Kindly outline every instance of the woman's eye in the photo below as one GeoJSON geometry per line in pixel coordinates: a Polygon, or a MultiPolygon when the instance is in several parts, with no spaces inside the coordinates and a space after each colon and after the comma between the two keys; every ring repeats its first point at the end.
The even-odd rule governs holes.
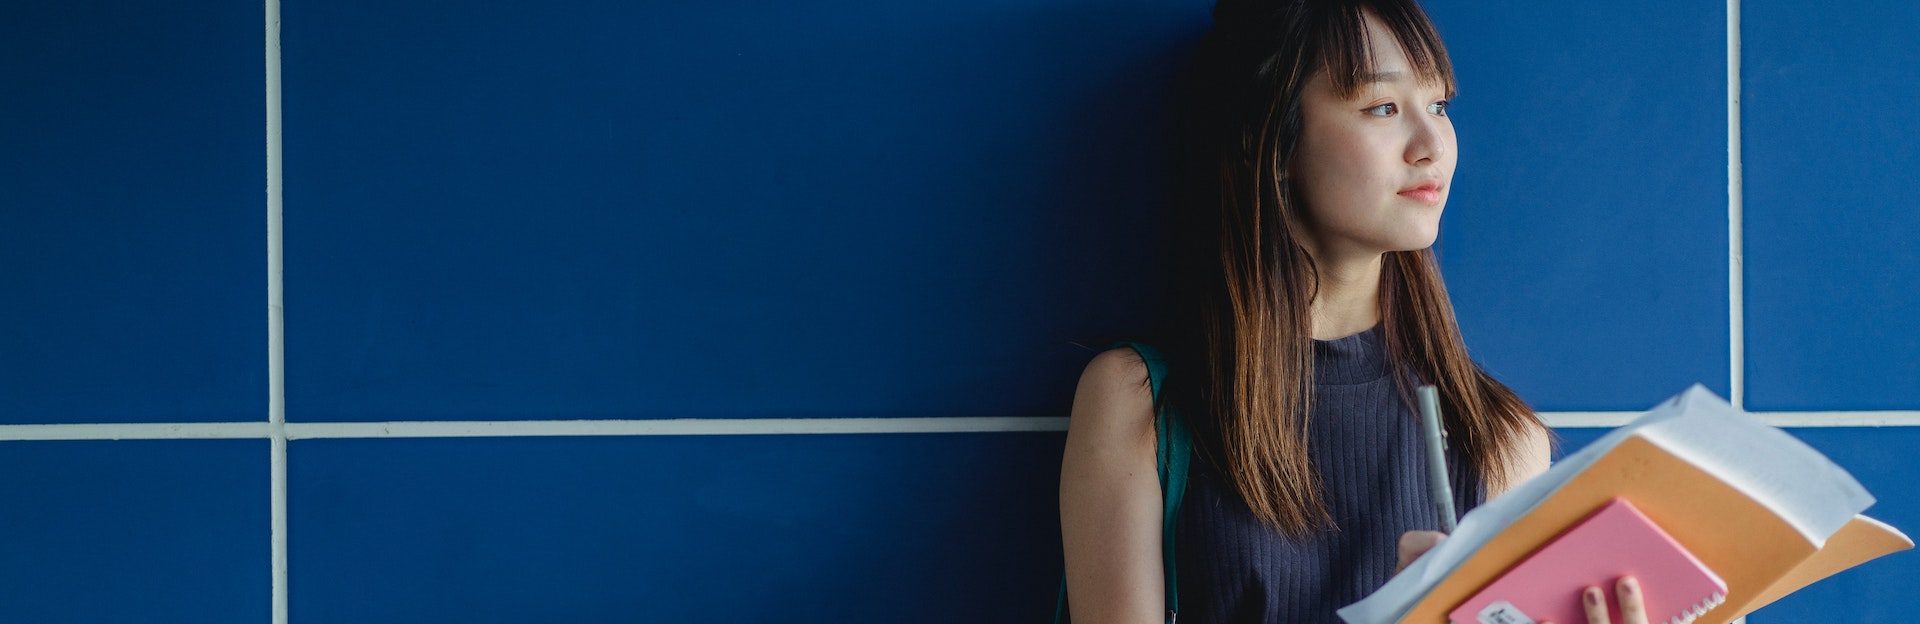
{"type": "MultiPolygon", "coordinates": [[[[1393,103],[1385,103],[1364,110],[1370,115],[1384,117],[1388,117],[1397,113],[1397,105],[1393,103]]],[[[1450,100],[1440,100],[1428,105],[1427,110],[1432,114],[1446,117],[1450,106],[1450,100]]]]}

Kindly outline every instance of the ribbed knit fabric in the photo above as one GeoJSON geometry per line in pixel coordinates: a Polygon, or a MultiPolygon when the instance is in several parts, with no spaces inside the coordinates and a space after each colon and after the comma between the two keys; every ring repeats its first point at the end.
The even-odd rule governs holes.
{"type": "MultiPolygon", "coordinates": [[[[1387,367],[1382,325],[1364,332],[1329,341],[1315,341],[1315,401],[1309,418],[1309,453],[1324,482],[1325,499],[1338,529],[1317,532],[1299,540],[1289,539],[1261,524],[1214,466],[1196,455],[1177,521],[1176,538],[1181,623],[1339,623],[1335,611],[1362,598],[1384,584],[1393,573],[1399,535],[1412,529],[1438,530],[1437,511],[1428,488],[1424,446],[1417,409],[1401,401],[1387,367]]],[[[1450,447],[1447,453],[1457,511],[1461,514],[1483,502],[1483,486],[1450,447]]]]}

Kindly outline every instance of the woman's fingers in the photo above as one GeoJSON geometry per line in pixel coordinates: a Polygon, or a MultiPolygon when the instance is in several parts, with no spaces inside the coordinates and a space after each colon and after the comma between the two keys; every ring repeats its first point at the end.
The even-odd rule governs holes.
{"type": "Polygon", "coordinates": [[[1645,610],[1643,596],[1638,585],[1637,580],[1630,576],[1625,576],[1618,580],[1616,590],[1619,600],[1623,620],[1622,624],[1648,624],[1648,619],[1645,610]]]}
{"type": "Polygon", "coordinates": [[[1398,559],[1395,570],[1396,574],[1408,566],[1414,560],[1435,546],[1446,537],[1446,534],[1435,531],[1416,530],[1403,533],[1400,538],[1398,546],[1398,559]]]}
{"type": "MultiPolygon", "coordinates": [[[[1616,581],[1616,592],[1623,624],[1649,624],[1644,604],[1644,598],[1636,579],[1631,576],[1624,576],[1616,581]]],[[[1582,603],[1588,624],[1611,624],[1609,611],[1604,592],[1598,586],[1587,586],[1582,593],[1582,603]]]]}
{"type": "Polygon", "coordinates": [[[1598,587],[1590,586],[1583,591],[1582,602],[1588,624],[1610,624],[1609,612],[1605,602],[1605,595],[1598,587]]]}

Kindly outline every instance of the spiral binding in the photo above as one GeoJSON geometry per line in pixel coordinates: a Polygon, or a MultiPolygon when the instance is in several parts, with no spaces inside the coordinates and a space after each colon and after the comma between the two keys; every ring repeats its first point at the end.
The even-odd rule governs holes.
{"type": "Polygon", "coordinates": [[[1716,591],[1701,602],[1670,619],[1668,624],[1689,624],[1712,609],[1726,602],[1726,593],[1716,591]]]}

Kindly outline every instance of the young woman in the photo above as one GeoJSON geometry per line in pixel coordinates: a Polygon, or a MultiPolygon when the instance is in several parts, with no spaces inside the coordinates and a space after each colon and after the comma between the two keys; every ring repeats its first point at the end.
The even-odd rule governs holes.
{"type": "MultiPolygon", "coordinates": [[[[1060,505],[1070,616],[1078,624],[1167,620],[1161,543],[1163,505],[1156,470],[1154,413],[1162,404],[1180,414],[1192,430],[1194,452],[1187,490],[1174,522],[1179,622],[1339,622],[1334,610],[1363,598],[1439,539],[1411,388],[1435,384],[1442,400],[1457,508],[1461,514],[1548,468],[1551,433],[1514,393],[1468,358],[1431,250],[1456,164],[1455,136],[1446,108],[1455,88],[1449,60],[1432,25],[1412,0],[1219,0],[1214,25],[1193,64],[1188,134],[1201,152],[1200,200],[1180,207],[1174,226],[1176,323],[1147,343],[1166,363],[1161,396],[1152,396],[1141,352],[1125,347],[1100,353],[1088,364],[1076,390],[1062,467],[1060,505]]],[[[1616,589],[1626,623],[1645,623],[1636,585],[1626,578],[1616,589]]],[[[1588,599],[1589,622],[1607,622],[1605,601],[1588,599]]]]}

